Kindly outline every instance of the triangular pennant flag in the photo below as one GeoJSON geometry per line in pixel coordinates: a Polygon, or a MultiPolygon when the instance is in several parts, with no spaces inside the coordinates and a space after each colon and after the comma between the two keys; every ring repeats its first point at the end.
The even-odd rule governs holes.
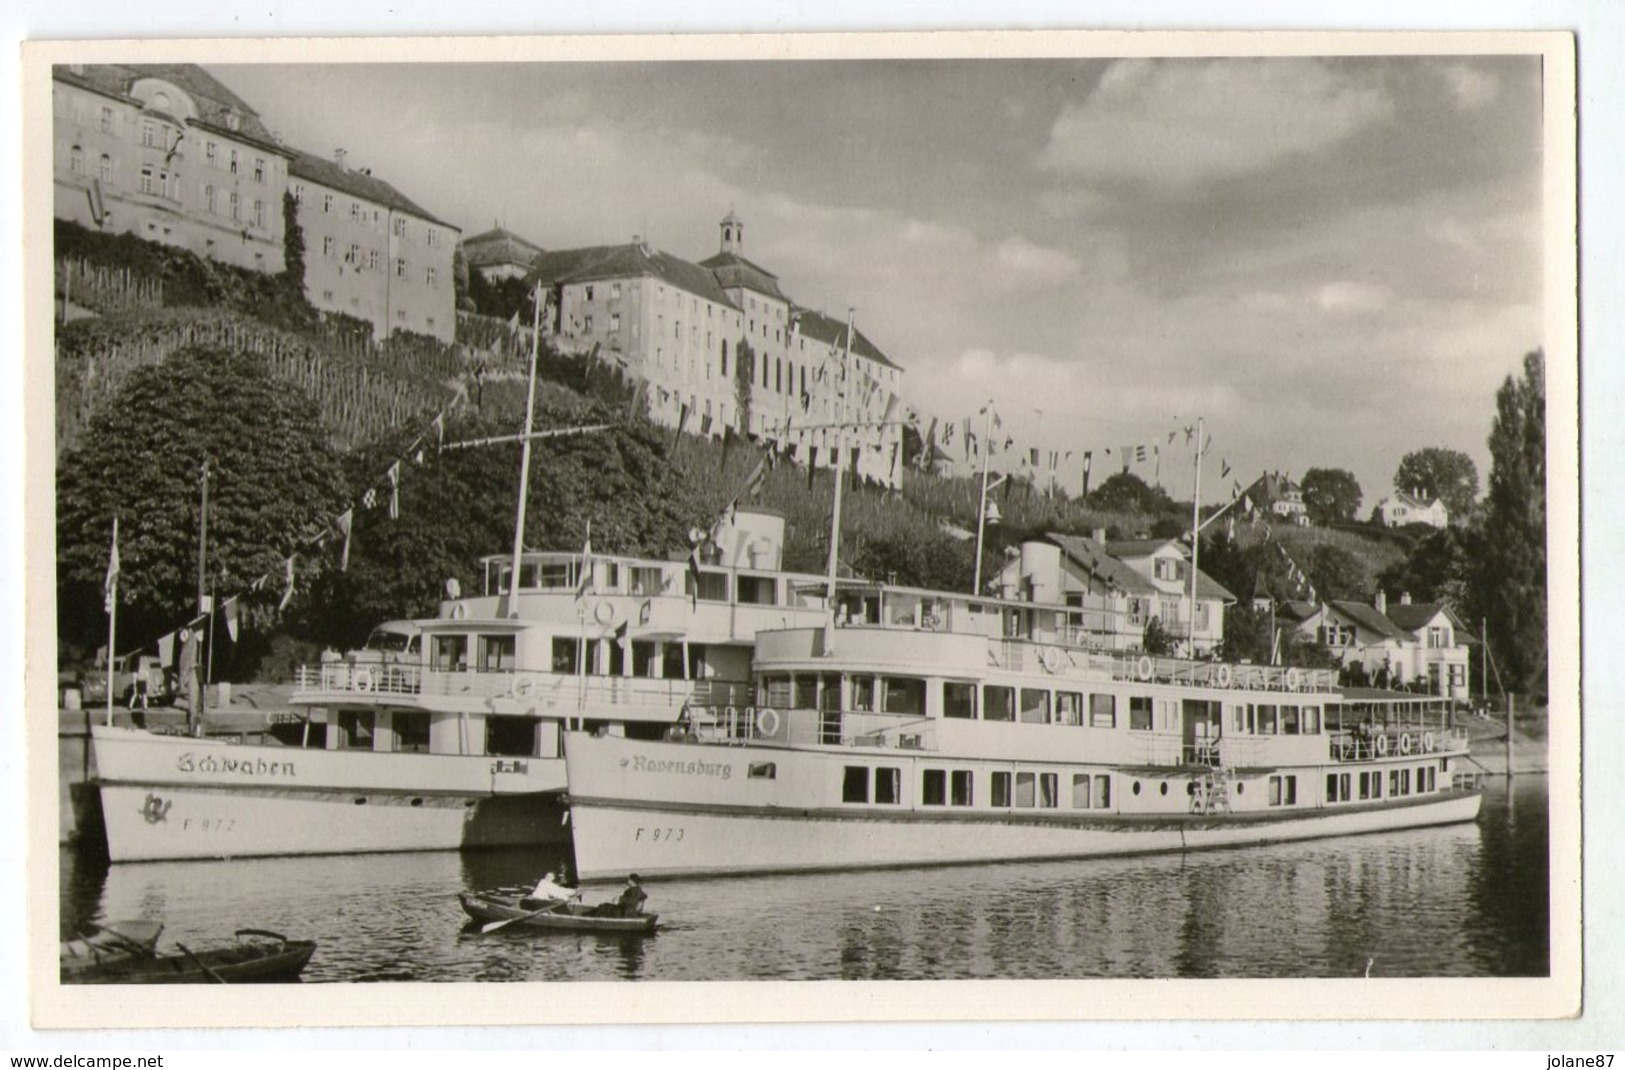
{"type": "Polygon", "coordinates": [[[589,517],[586,526],[586,534],[579,565],[578,578],[578,584],[575,596],[578,600],[585,596],[592,584],[592,554],[590,538],[590,530],[591,522],[589,517]]]}
{"type": "Polygon", "coordinates": [[[764,458],[756,466],[747,480],[744,493],[753,499],[757,498],[761,493],[765,485],[767,466],[767,462],[764,458]]]}
{"type": "Polygon", "coordinates": [[[341,571],[347,571],[348,562],[350,554],[351,538],[354,516],[354,511],[353,507],[340,514],[335,521],[335,527],[343,534],[344,542],[341,559],[341,571]]]}
{"type": "Polygon", "coordinates": [[[278,605],[278,611],[285,611],[293,596],[295,587],[295,563],[296,555],[290,555],[285,562],[285,589],[278,605]]]}
{"type": "Polygon", "coordinates": [[[161,637],[157,642],[160,665],[167,668],[173,664],[176,633],[172,632],[161,637]]]}
{"type": "Polygon", "coordinates": [[[621,649],[625,651],[627,647],[629,639],[629,621],[623,620],[615,629],[613,635],[614,640],[621,649]]]}
{"type": "Polygon", "coordinates": [[[1220,478],[1223,479],[1228,477],[1231,470],[1227,460],[1221,459],[1221,471],[1220,478]]]}
{"type": "Polygon", "coordinates": [[[231,596],[222,605],[222,610],[228,634],[232,642],[237,642],[238,636],[240,611],[237,596],[231,596]]]}
{"type": "Polygon", "coordinates": [[[436,416],[432,422],[432,427],[436,435],[437,448],[443,444],[445,424],[443,412],[436,416]]]}
{"type": "MultiPolygon", "coordinates": [[[[109,613],[113,612],[116,600],[117,585],[120,571],[120,561],[118,543],[118,518],[116,515],[113,522],[110,553],[104,584],[104,608],[109,613]]],[[[111,648],[108,653],[110,659],[115,655],[111,648]]]]}

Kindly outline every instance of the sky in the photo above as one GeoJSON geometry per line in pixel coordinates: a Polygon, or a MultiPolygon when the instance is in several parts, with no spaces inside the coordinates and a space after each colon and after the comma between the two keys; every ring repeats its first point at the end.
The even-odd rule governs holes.
{"type": "Polygon", "coordinates": [[[1364,489],[1363,513],[1387,493],[1402,455],[1430,445],[1468,452],[1486,483],[1495,389],[1542,340],[1541,93],[1538,56],[1439,57],[782,61],[281,66],[210,65],[291,145],[320,155],[338,149],[468,236],[499,223],[545,248],[617,243],[642,234],[660,249],[698,262],[719,248],[719,221],[732,208],[744,221],[745,255],[776,274],[792,300],[856,322],[904,371],[903,400],[945,421],[974,414],[991,398],[1016,445],[1074,453],[1062,484],[1077,490],[1083,450],[1094,451],[1094,485],[1116,468],[1122,445],[1161,443],[1170,454],[1134,471],[1188,500],[1194,466],[1181,429],[1203,418],[1212,437],[1202,496],[1212,502],[1265,470],[1352,469],[1364,489]]]}

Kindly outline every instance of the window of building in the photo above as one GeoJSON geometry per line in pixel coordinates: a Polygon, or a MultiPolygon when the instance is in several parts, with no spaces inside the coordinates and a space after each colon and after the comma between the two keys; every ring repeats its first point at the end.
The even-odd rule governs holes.
{"type": "Polygon", "coordinates": [[[265,179],[266,161],[260,157],[255,157],[253,164],[253,181],[257,183],[263,183],[265,179]]]}
{"type": "Polygon", "coordinates": [[[619,281],[612,284],[611,291],[611,298],[620,298],[622,295],[622,285],[619,281]]]}
{"type": "Polygon", "coordinates": [[[322,240],[322,256],[330,258],[334,255],[334,239],[330,236],[324,236],[322,240]]]}
{"type": "Polygon", "coordinates": [[[432,266],[426,267],[425,278],[426,285],[432,287],[436,285],[437,277],[436,268],[432,266]]]}
{"type": "Polygon", "coordinates": [[[393,224],[393,232],[398,237],[405,238],[407,234],[407,220],[403,217],[395,217],[393,224]]]}
{"type": "Polygon", "coordinates": [[[334,202],[334,198],[332,194],[324,194],[323,199],[323,205],[322,209],[324,214],[330,214],[332,210],[334,202]]]}
{"type": "Polygon", "coordinates": [[[969,770],[956,770],[951,772],[950,783],[950,805],[968,807],[974,805],[973,778],[973,772],[969,770]]]}
{"type": "Polygon", "coordinates": [[[610,314],[610,330],[613,332],[619,332],[621,318],[619,312],[614,312],[610,314]]]}
{"type": "Polygon", "coordinates": [[[257,227],[265,227],[265,203],[261,200],[254,200],[252,208],[252,222],[257,227]]]}
{"type": "Polygon", "coordinates": [[[229,151],[229,158],[228,169],[231,174],[238,174],[240,166],[239,151],[234,148],[229,151]]]}
{"type": "Polygon", "coordinates": [[[361,250],[358,244],[353,243],[349,245],[344,257],[345,262],[352,264],[359,264],[361,250]]]}
{"type": "Polygon", "coordinates": [[[951,718],[972,719],[976,718],[976,702],[977,686],[972,683],[946,681],[943,685],[943,716],[951,718]]]}
{"type": "Polygon", "coordinates": [[[983,719],[987,721],[1013,721],[1015,716],[1015,696],[1013,687],[997,685],[984,685],[983,719]]]}
{"type": "Polygon", "coordinates": [[[210,214],[217,214],[217,196],[215,187],[211,184],[205,184],[203,188],[203,200],[204,210],[210,214]]]}
{"type": "Polygon", "coordinates": [[[1064,725],[1079,726],[1084,723],[1084,696],[1080,693],[1062,691],[1055,693],[1056,713],[1056,722],[1064,725]]]}
{"type": "Polygon", "coordinates": [[[1051,696],[1049,691],[1045,689],[1021,688],[1020,695],[1019,721],[1026,723],[1048,724],[1050,720],[1050,706],[1051,696]]]}
{"type": "Polygon", "coordinates": [[[1139,696],[1130,696],[1129,701],[1130,729],[1137,731],[1151,731],[1153,724],[1153,703],[1151,697],[1139,696]]]}
{"type": "Polygon", "coordinates": [[[159,147],[158,132],[157,124],[152,119],[144,119],[141,124],[141,144],[145,147],[159,147]]]}
{"type": "Polygon", "coordinates": [[[153,194],[157,192],[157,187],[154,169],[149,166],[143,166],[140,173],[139,189],[142,194],[153,194]]]}
{"type": "Polygon", "coordinates": [[[995,808],[1007,808],[1011,806],[1011,773],[1007,771],[996,771],[991,774],[990,785],[990,805],[995,808]]]}
{"type": "Polygon", "coordinates": [[[113,109],[109,106],[102,106],[100,109],[99,122],[99,127],[102,132],[107,133],[112,133],[114,128],[114,114],[113,109]]]}
{"type": "Polygon", "coordinates": [[[924,769],[922,773],[921,800],[922,805],[933,806],[941,806],[946,805],[947,780],[946,771],[941,769],[924,769]]]}
{"type": "Polygon", "coordinates": [[[77,145],[73,145],[70,149],[69,168],[71,173],[76,174],[83,174],[85,169],[84,156],[84,152],[81,146],[77,145]]]}
{"type": "Polygon", "coordinates": [[[380,253],[376,250],[371,250],[368,252],[367,265],[370,270],[377,270],[380,265],[380,253]]]}
{"type": "Polygon", "coordinates": [[[113,166],[111,157],[107,154],[102,154],[99,159],[98,168],[98,177],[105,182],[111,182],[113,177],[113,166]]]}
{"type": "Polygon", "coordinates": [[[846,803],[867,803],[869,799],[869,768],[864,766],[845,766],[844,771],[842,793],[842,801],[846,803]]]}
{"type": "Polygon", "coordinates": [[[356,222],[360,222],[362,218],[362,207],[360,203],[356,201],[351,201],[349,207],[349,214],[352,221],[356,222]]]}
{"type": "Polygon", "coordinates": [[[407,271],[408,267],[406,259],[402,258],[397,258],[396,263],[396,269],[395,273],[397,278],[403,278],[407,277],[407,271]]]}
{"type": "Polygon", "coordinates": [[[1256,707],[1256,734],[1272,735],[1277,734],[1277,706],[1270,704],[1261,704],[1256,707]]]}
{"type": "Polygon", "coordinates": [[[1281,734],[1293,735],[1300,734],[1300,708],[1294,705],[1281,705],[1280,710],[1280,724],[1281,734]]]}
{"type": "Polygon", "coordinates": [[[425,239],[428,247],[433,248],[438,246],[439,233],[437,229],[433,227],[425,227],[425,239]]]}

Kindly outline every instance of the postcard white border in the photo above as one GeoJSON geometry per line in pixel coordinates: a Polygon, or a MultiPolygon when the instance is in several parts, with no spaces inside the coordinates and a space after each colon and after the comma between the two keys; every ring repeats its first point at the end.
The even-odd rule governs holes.
{"type": "Polygon", "coordinates": [[[30,990],[34,1026],[51,1029],[298,1025],[339,1026],[513,1025],[708,1022],[723,1007],[729,1022],[1163,1020],[1162,1008],[1179,1007],[1181,1019],[1525,1019],[1576,1014],[1581,988],[1578,361],[1575,234],[1574,40],[1556,33],[1354,33],[1348,34],[999,32],[929,33],[180,41],[36,43],[24,52],[26,371],[26,554],[30,567],[26,590],[29,822],[30,990]],[[53,62],[512,62],[656,59],[803,59],[905,57],[1478,54],[1543,54],[1546,84],[1545,185],[1551,687],[1551,978],[1530,980],[934,982],[784,982],[476,985],[306,986],[279,989],[273,1002],[251,989],[193,988],[182,1003],[170,992],[60,986],[55,962],[57,885],[53,545],[54,414],[52,410],[50,255],[51,188],[49,70],[53,62]]]}

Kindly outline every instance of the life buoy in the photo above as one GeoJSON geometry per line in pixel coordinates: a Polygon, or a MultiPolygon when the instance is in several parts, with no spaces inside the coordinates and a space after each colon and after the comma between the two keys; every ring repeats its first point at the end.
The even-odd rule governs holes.
{"type": "Polygon", "coordinates": [[[1052,674],[1059,671],[1062,657],[1061,653],[1056,647],[1045,647],[1041,653],[1041,661],[1044,668],[1052,674]]]}
{"type": "Polygon", "coordinates": [[[453,605],[450,614],[451,619],[460,620],[466,618],[467,608],[463,603],[458,603],[453,605]]]}
{"type": "Polygon", "coordinates": [[[373,690],[374,683],[372,675],[369,669],[364,667],[356,670],[353,679],[354,686],[357,691],[368,692],[373,690]]]}
{"type": "Polygon", "coordinates": [[[615,618],[615,609],[613,604],[607,601],[601,601],[594,607],[594,618],[601,625],[609,625],[615,618]]]}
{"type": "Polygon", "coordinates": [[[780,717],[776,710],[769,708],[763,708],[757,713],[755,721],[758,735],[771,737],[777,734],[781,725],[780,717]]]}
{"type": "Polygon", "coordinates": [[[1431,732],[1427,732],[1423,736],[1422,740],[1423,744],[1423,748],[1426,753],[1430,753],[1434,752],[1436,745],[1435,735],[1431,732]]]}
{"type": "Polygon", "coordinates": [[[1301,684],[1301,676],[1299,672],[1295,667],[1287,671],[1285,679],[1286,688],[1291,691],[1299,691],[1301,684]]]}
{"type": "Polygon", "coordinates": [[[1399,753],[1402,755],[1409,755],[1412,750],[1412,740],[1409,733],[1403,733],[1399,740],[1399,753]]]}
{"type": "Polygon", "coordinates": [[[1216,671],[1216,682],[1219,687],[1227,688],[1231,686],[1232,680],[1232,672],[1231,667],[1227,664],[1220,664],[1216,671]]]}
{"type": "Polygon", "coordinates": [[[1154,669],[1154,664],[1150,656],[1143,656],[1138,659],[1137,666],[1137,672],[1138,676],[1141,681],[1151,681],[1154,669]]]}
{"type": "Polygon", "coordinates": [[[1380,757],[1385,757],[1388,752],[1388,737],[1385,735],[1379,735],[1376,740],[1375,747],[1376,754],[1380,757]]]}

